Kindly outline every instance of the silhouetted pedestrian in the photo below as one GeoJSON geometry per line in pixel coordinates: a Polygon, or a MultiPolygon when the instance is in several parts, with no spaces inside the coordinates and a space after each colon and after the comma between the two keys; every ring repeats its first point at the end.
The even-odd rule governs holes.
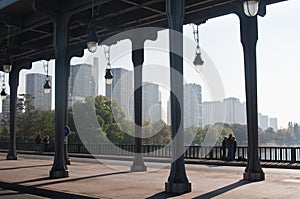
{"type": "Polygon", "coordinates": [[[228,161],[232,161],[233,160],[234,146],[233,140],[232,138],[232,134],[230,134],[227,140],[227,144],[228,152],[227,159],[228,161]]]}
{"type": "Polygon", "coordinates": [[[232,137],[233,141],[233,161],[235,159],[236,155],[237,142],[235,138],[236,137],[232,137]]]}
{"type": "Polygon", "coordinates": [[[49,137],[47,134],[44,138],[43,143],[44,141],[44,151],[47,152],[49,151],[49,143],[50,145],[49,137]]]}
{"type": "Polygon", "coordinates": [[[37,135],[36,140],[35,138],[36,147],[36,151],[37,153],[41,153],[41,143],[42,141],[40,135],[37,135]]]}
{"type": "Polygon", "coordinates": [[[222,159],[225,160],[226,159],[226,155],[227,141],[227,137],[224,137],[223,141],[222,142],[222,147],[221,145],[222,149],[222,159]]]}

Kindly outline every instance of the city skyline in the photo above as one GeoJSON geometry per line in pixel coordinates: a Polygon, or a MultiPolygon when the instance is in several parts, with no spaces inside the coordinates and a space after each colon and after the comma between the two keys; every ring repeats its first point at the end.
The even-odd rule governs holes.
{"type": "MultiPolygon", "coordinates": [[[[202,92],[201,85],[193,83],[185,83],[184,88],[184,112],[185,118],[190,118],[185,120],[184,126],[188,127],[193,125],[203,127],[207,125],[212,125],[215,123],[222,122],[230,124],[246,124],[246,102],[240,102],[240,99],[232,97],[226,98],[220,101],[206,101],[202,102],[202,92]],[[198,113],[195,113],[191,110],[203,110],[198,113]]],[[[97,91],[94,89],[98,86],[91,84],[98,75],[93,72],[97,63],[94,62],[98,59],[93,59],[94,61],[93,65],[83,64],[71,65],[71,70],[69,82],[69,106],[72,106],[72,102],[78,100],[84,100],[84,97],[92,96],[96,96],[97,91]],[[80,75],[78,76],[79,71],[80,75]]],[[[119,81],[113,81],[112,85],[106,84],[106,89],[105,96],[109,98],[113,98],[119,101],[121,107],[129,119],[133,119],[133,105],[132,101],[133,85],[133,71],[120,67],[118,68],[113,68],[112,71],[119,81]]],[[[170,125],[170,99],[161,100],[161,96],[160,85],[149,82],[143,82],[143,111],[143,120],[148,121],[157,121],[161,119],[170,125]],[[163,100],[167,105],[167,115],[164,116],[162,104],[163,100]],[[152,110],[155,105],[155,114],[152,110]]],[[[258,126],[264,130],[270,127],[276,130],[278,129],[277,118],[271,117],[258,113],[258,126]]],[[[26,83],[28,86],[28,80],[31,82],[30,85],[32,87],[32,82],[39,82],[34,86],[39,88],[46,76],[44,74],[36,73],[30,73],[25,75],[34,78],[28,79],[26,78],[26,83]]],[[[36,90],[37,89],[26,87],[27,92],[36,90]]],[[[44,94],[43,89],[39,89],[39,93],[44,94]]],[[[35,100],[41,101],[38,96],[35,100]]],[[[46,96],[49,98],[51,94],[46,96]]]]}
{"type": "MultiPolygon", "coordinates": [[[[300,2],[295,0],[291,0],[283,3],[268,6],[266,17],[258,17],[259,39],[257,45],[257,62],[258,84],[258,112],[273,117],[278,117],[278,126],[286,128],[289,121],[294,122],[300,122],[300,116],[296,113],[300,111],[300,94],[296,90],[296,86],[295,81],[300,73],[300,68],[298,67],[297,52],[299,52],[300,40],[298,36],[300,33],[300,28],[294,25],[294,21],[300,18],[298,11],[300,8],[300,2]]],[[[224,86],[225,98],[234,97],[245,101],[245,92],[242,48],[240,43],[239,26],[239,22],[237,17],[233,15],[229,15],[224,17],[212,19],[208,21],[200,26],[200,45],[205,52],[213,61],[221,77],[224,86]]],[[[132,67],[130,56],[124,59],[119,56],[116,52],[120,45],[129,41],[120,41],[118,47],[114,46],[111,47],[111,60],[115,60],[112,66],[129,65],[125,67],[132,67]]],[[[19,93],[24,93],[24,74],[38,71],[43,72],[43,68],[41,62],[37,62],[31,71],[22,70],[19,89],[19,93]]],[[[104,75],[106,65],[104,57],[101,54],[99,72],[100,76],[104,75]]],[[[186,25],[183,32],[189,37],[193,37],[190,25],[186,25]]],[[[49,74],[53,74],[53,61],[50,61],[49,74]]],[[[74,59],[75,64],[83,62],[78,59],[74,59]]],[[[145,65],[149,64],[149,60],[146,56],[145,61],[145,65]]],[[[86,52],[83,61],[89,55],[86,52]]],[[[56,83],[52,80],[52,89],[56,83]]],[[[161,63],[161,58],[156,61],[161,63]]],[[[104,82],[103,78],[99,83],[104,82]]],[[[204,101],[207,99],[204,94],[204,101]]],[[[102,90],[99,94],[103,94],[102,90]]],[[[192,50],[191,54],[195,53],[192,50]]],[[[99,90],[103,89],[103,86],[99,90]]]]}

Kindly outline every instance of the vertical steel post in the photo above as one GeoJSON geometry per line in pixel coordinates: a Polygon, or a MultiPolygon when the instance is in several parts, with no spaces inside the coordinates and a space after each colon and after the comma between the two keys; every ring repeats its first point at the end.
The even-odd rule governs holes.
{"type": "MultiPolygon", "coordinates": [[[[69,64],[68,63],[67,70],[67,71],[65,79],[66,83],[65,92],[66,97],[65,100],[66,107],[65,105],[65,126],[68,126],[68,100],[69,92],[68,94],[69,89],[68,89],[70,73],[70,64],[69,64]]],[[[64,148],[65,156],[64,154],[65,160],[66,165],[71,165],[71,162],[68,155],[68,136],[66,136],[64,137],[65,141],[64,144],[64,148]]],[[[69,58],[68,61],[70,63],[70,60],[72,58],[69,58]]]]}
{"type": "Polygon", "coordinates": [[[132,61],[134,65],[134,107],[135,129],[135,152],[133,164],[131,167],[131,171],[134,172],[146,171],[147,167],[144,162],[143,158],[142,141],[142,67],[144,60],[144,40],[139,38],[135,38],[131,40],[132,42],[132,61]]]}
{"type": "Polygon", "coordinates": [[[20,69],[16,67],[12,67],[12,71],[9,74],[10,95],[10,146],[6,159],[9,160],[17,160],[16,143],[16,116],[17,96],[17,91],[19,84],[19,75],[20,69]]]}
{"type": "Polygon", "coordinates": [[[244,179],[251,181],[260,181],[265,179],[265,175],[263,171],[259,162],[258,151],[258,125],[257,90],[257,83],[256,60],[256,45],[258,37],[257,16],[253,17],[248,17],[242,14],[238,17],[240,18],[241,42],[243,46],[244,56],[245,79],[246,95],[247,119],[248,141],[248,150],[247,165],[244,174],[244,179]]]}
{"type": "Polygon", "coordinates": [[[173,193],[180,194],[192,191],[191,190],[191,184],[187,179],[184,161],[184,136],[183,123],[184,119],[183,115],[184,111],[183,106],[183,38],[182,34],[183,30],[183,22],[185,11],[185,0],[166,0],[166,6],[167,14],[170,31],[169,35],[170,49],[171,85],[171,114],[172,136],[172,162],[170,174],[168,180],[165,184],[165,191],[169,193],[173,193]]]}
{"type": "Polygon", "coordinates": [[[68,39],[68,28],[69,16],[59,14],[54,17],[54,34],[55,58],[55,121],[55,151],[54,162],[52,168],[49,173],[50,178],[57,178],[68,177],[68,169],[65,163],[64,142],[64,134],[65,118],[66,98],[66,88],[67,84],[65,79],[67,75],[67,68],[69,65],[69,60],[67,55],[68,39]]]}

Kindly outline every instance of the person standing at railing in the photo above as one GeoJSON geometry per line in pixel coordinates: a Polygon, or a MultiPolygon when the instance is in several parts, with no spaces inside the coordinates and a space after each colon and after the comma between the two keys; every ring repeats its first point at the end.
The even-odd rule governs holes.
{"type": "Polygon", "coordinates": [[[232,137],[233,141],[233,160],[235,160],[236,154],[237,142],[235,137],[232,137]]]}
{"type": "Polygon", "coordinates": [[[35,138],[36,147],[36,151],[37,153],[41,153],[41,143],[42,141],[40,135],[37,135],[36,140],[35,138]]]}
{"type": "Polygon", "coordinates": [[[232,161],[234,157],[234,141],[232,135],[233,134],[229,134],[229,136],[227,140],[227,144],[228,152],[227,159],[228,161],[232,161]]]}
{"type": "Polygon", "coordinates": [[[44,138],[43,143],[44,141],[44,151],[47,152],[49,151],[49,144],[50,144],[49,140],[49,136],[47,134],[44,138]]]}
{"type": "Polygon", "coordinates": [[[227,141],[227,137],[224,137],[223,141],[222,142],[222,147],[221,145],[222,149],[222,159],[225,160],[226,160],[226,155],[227,141]]]}

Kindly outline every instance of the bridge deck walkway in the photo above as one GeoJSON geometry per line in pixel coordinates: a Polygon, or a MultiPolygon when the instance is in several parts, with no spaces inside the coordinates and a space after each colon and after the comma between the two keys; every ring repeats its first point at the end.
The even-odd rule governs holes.
{"type": "Polygon", "coordinates": [[[192,192],[179,196],[169,195],[164,192],[164,184],[169,174],[168,163],[151,162],[147,163],[149,168],[147,172],[141,172],[135,173],[129,172],[130,161],[110,160],[106,159],[101,165],[98,161],[87,158],[72,158],[72,165],[68,166],[70,173],[70,178],[54,179],[48,179],[48,173],[51,168],[53,156],[25,155],[19,154],[19,160],[13,160],[9,161],[5,160],[5,153],[0,153],[0,197],[7,198],[5,194],[10,192],[3,192],[3,190],[9,190],[14,191],[14,194],[23,193],[42,198],[151,198],[194,198],[198,199],[203,198],[228,198],[232,199],[237,198],[260,198],[264,199],[271,198],[300,198],[300,170],[292,169],[281,169],[265,168],[266,180],[259,182],[251,183],[241,180],[244,168],[228,166],[189,164],[186,166],[188,177],[192,184],[192,192]]]}

